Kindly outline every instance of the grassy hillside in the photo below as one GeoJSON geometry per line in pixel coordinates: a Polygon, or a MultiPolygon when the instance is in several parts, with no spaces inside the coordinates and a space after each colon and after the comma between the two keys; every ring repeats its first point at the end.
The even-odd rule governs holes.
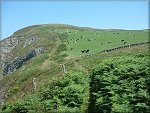
{"type": "MultiPolygon", "coordinates": [[[[14,55],[8,61],[8,63],[17,57],[20,57],[38,47],[44,47],[44,53],[38,55],[29,60],[23,64],[23,66],[10,74],[4,77],[0,82],[0,91],[4,92],[8,95],[5,100],[6,104],[3,111],[5,112],[17,109],[21,109],[20,106],[24,106],[26,104],[25,108],[29,113],[44,112],[65,112],[66,108],[70,112],[87,112],[89,108],[91,95],[90,88],[90,76],[91,72],[97,65],[102,63],[104,59],[105,60],[114,59],[120,58],[124,59],[126,57],[133,59],[137,57],[143,61],[142,58],[147,59],[142,63],[147,65],[149,48],[148,44],[146,45],[140,45],[128,48],[124,48],[109,52],[98,53],[97,52],[107,49],[115,48],[121,46],[149,41],[149,30],[114,30],[116,29],[109,30],[85,28],[75,26],[65,25],[35,25],[20,30],[14,33],[11,37],[23,37],[21,42],[16,46],[15,46],[11,52],[14,55]],[[24,47],[25,43],[30,37],[34,37],[34,41],[24,47]],[[33,78],[36,78],[36,91],[33,91],[33,78]],[[62,68],[62,64],[64,64],[67,71],[64,75],[62,68]],[[23,100],[26,99],[33,102],[28,104],[23,100]],[[86,53],[82,53],[83,50],[90,50],[86,53]],[[85,56],[91,53],[96,53],[90,56],[85,56]],[[67,93],[72,89],[70,95],[67,93]],[[69,95],[67,96],[63,96],[59,94],[69,95]],[[33,106],[35,103],[39,107],[33,106]],[[55,92],[56,89],[61,92],[55,92]],[[55,105],[57,102],[57,110],[55,105]],[[23,105],[19,104],[23,102],[23,105]],[[75,101],[70,101],[73,99],[75,101]],[[50,97],[47,95],[51,95],[50,97]],[[68,100],[66,101],[62,99],[68,100]],[[74,97],[71,96],[74,95],[74,97]]],[[[22,111],[18,111],[19,113],[22,111]]]]}
{"type": "Polygon", "coordinates": [[[92,53],[93,53],[101,51],[106,49],[115,48],[119,46],[127,45],[137,43],[144,42],[148,42],[149,40],[149,31],[141,30],[121,30],[111,29],[105,30],[82,28],[73,26],[61,25],[40,25],[38,26],[34,26],[28,27],[19,31],[13,34],[16,36],[21,35],[22,35],[25,37],[27,37],[31,35],[33,35],[37,37],[37,40],[32,44],[28,47],[20,50],[21,47],[16,47],[14,53],[18,53],[18,55],[20,55],[19,51],[23,52],[21,53],[28,51],[32,48],[36,47],[37,46],[43,46],[47,48],[45,49],[56,48],[52,46],[54,46],[57,44],[55,43],[60,43],[60,41],[66,45],[66,51],[62,52],[72,56],[76,56],[83,55],[81,51],[89,49],[91,54],[92,53]]]}
{"type": "Polygon", "coordinates": [[[106,49],[115,48],[119,46],[127,45],[135,43],[143,42],[147,42],[149,40],[148,35],[149,35],[148,32],[143,31],[139,31],[141,32],[135,30],[131,31],[127,30],[68,30],[69,37],[66,43],[67,47],[67,51],[66,52],[70,55],[82,55],[81,50],[85,50],[89,49],[91,53],[92,53],[104,50],[106,49]],[[72,51],[71,49],[72,47],[72,51]]]}

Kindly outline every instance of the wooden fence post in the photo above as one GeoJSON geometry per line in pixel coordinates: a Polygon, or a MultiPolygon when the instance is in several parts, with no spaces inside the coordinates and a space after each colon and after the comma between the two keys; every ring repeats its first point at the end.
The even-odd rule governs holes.
{"type": "Polygon", "coordinates": [[[66,73],[66,69],[64,64],[62,64],[62,69],[63,73],[66,73]]]}
{"type": "Polygon", "coordinates": [[[36,91],[36,83],[35,78],[33,78],[32,83],[33,91],[36,91]]]}

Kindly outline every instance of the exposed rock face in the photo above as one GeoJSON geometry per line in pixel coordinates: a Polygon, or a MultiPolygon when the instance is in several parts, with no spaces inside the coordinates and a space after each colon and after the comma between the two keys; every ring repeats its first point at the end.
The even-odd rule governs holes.
{"type": "Polygon", "coordinates": [[[32,36],[29,36],[27,40],[25,42],[23,47],[25,47],[29,45],[33,42],[35,41],[36,37],[34,35],[30,35],[32,36]]]}
{"type": "Polygon", "coordinates": [[[22,66],[24,62],[25,62],[37,55],[43,52],[44,51],[43,47],[40,47],[36,48],[20,57],[19,58],[17,57],[14,59],[12,59],[14,55],[13,56],[12,50],[20,44],[21,44],[24,49],[26,47],[35,41],[37,37],[33,34],[29,35],[26,39],[24,43],[23,41],[25,37],[20,35],[21,36],[12,36],[1,41],[0,42],[0,54],[1,52],[0,57],[1,57],[0,62],[0,79],[1,79],[3,75],[7,75],[7,74],[11,73],[22,66]]]}
{"type": "MultiPolygon", "coordinates": [[[[1,41],[0,45],[1,53],[1,60],[3,61],[7,60],[6,57],[6,56],[10,57],[8,55],[17,44],[19,44],[20,40],[18,40],[18,37],[10,37],[12,38],[8,38],[2,41],[1,41]]],[[[21,37],[20,38],[21,40],[21,37]]]]}
{"type": "Polygon", "coordinates": [[[30,52],[19,58],[15,58],[15,60],[14,60],[10,63],[5,66],[3,70],[3,75],[6,75],[13,72],[14,71],[19,68],[22,67],[23,63],[34,57],[39,54],[43,53],[44,51],[43,47],[40,47],[36,48],[30,52]]]}
{"type": "Polygon", "coordinates": [[[2,70],[5,64],[5,63],[9,61],[9,59],[11,59],[13,55],[11,52],[14,48],[16,46],[23,40],[21,39],[25,37],[22,36],[18,36],[14,37],[10,37],[0,42],[0,54],[1,52],[0,57],[1,57],[0,60],[0,79],[2,75],[2,70]]]}

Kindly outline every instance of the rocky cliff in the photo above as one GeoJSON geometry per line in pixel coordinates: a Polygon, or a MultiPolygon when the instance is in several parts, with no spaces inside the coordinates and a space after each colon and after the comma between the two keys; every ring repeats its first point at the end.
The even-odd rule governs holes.
{"type": "Polygon", "coordinates": [[[8,38],[1,41],[0,42],[0,54],[1,52],[0,57],[1,57],[0,62],[0,79],[5,75],[6,75],[14,71],[22,66],[24,62],[25,62],[37,55],[43,52],[44,50],[44,48],[42,47],[38,47],[34,48],[30,51],[26,53],[25,52],[22,56],[18,56],[14,58],[14,53],[12,52],[15,48],[16,47],[19,45],[21,45],[22,48],[25,48],[35,41],[37,37],[32,34],[30,35],[26,37],[25,37],[22,35],[18,36],[14,36],[8,37],[8,38]]]}
{"type": "Polygon", "coordinates": [[[43,53],[44,49],[43,47],[40,47],[36,48],[30,52],[19,58],[15,58],[11,63],[5,65],[3,71],[3,75],[6,75],[12,72],[21,67],[22,67],[23,63],[25,63],[25,62],[39,54],[43,53]]]}

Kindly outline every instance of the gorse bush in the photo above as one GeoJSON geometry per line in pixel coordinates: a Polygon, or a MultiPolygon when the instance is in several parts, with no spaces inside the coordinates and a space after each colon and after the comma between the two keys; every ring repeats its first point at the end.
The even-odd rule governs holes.
{"type": "Polygon", "coordinates": [[[149,83],[150,77],[150,71],[148,61],[149,60],[144,57],[140,58],[134,57],[121,57],[113,59],[104,61],[94,69],[91,76],[92,82],[93,85],[91,90],[94,101],[93,102],[94,106],[93,111],[97,112],[106,113],[136,113],[149,113],[150,111],[150,96],[149,92],[150,81],[149,83]]]}

